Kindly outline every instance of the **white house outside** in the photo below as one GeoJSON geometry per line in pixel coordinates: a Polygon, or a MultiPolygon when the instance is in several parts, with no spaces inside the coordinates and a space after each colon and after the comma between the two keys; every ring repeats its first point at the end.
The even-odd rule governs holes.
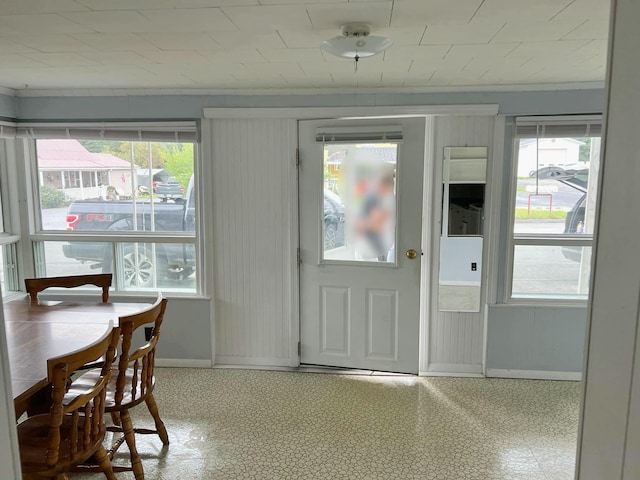
{"type": "Polygon", "coordinates": [[[517,173],[518,177],[531,177],[531,173],[543,167],[554,166],[565,167],[579,162],[579,150],[583,142],[570,138],[542,138],[538,139],[525,139],[521,140],[520,145],[518,169],[517,173]]]}
{"type": "Polygon", "coordinates": [[[137,185],[137,167],[129,162],[110,154],[90,152],[75,139],[56,139],[54,140],[37,140],[37,153],[40,184],[63,190],[69,200],[107,197],[108,195],[131,196],[137,185]]]}

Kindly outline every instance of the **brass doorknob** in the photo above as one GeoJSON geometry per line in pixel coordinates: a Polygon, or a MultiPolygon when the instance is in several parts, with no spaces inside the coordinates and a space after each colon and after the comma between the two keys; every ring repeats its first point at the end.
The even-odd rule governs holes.
{"type": "Polygon", "coordinates": [[[406,257],[410,259],[415,259],[417,256],[417,251],[413,249],[410,249],[406,251],[406,257]]]}

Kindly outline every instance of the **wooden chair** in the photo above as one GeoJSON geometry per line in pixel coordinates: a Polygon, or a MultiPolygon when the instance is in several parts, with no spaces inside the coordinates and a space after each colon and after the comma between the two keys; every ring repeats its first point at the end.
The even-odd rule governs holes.
{"type": "Polygon", "coordinates": [[[118,328],[114,328],[110,325],[106,333],[97,341],[85,348],[69,354],[49,359],[47,363],[48,378],[52,385],[51,396],[52,406],[49,413],[31,417],[17,425],[19,446],[22,469],[24,479],[49,478],[58,480],[67,478],[64,474],[74,465],[93,457],[98,462],[100,469],[108,479],[116,479],[111,465],[110,458],[103,445],[106,429],[104,419],[106,390],[112,371],[112,364],[120,335],[118,328]],[[90,381],[72,382],[67,389],[70,376],[76,368],[104,356],[105,361],[103,370],[90,381]]]}
{"type": "MultiPolygon", "coordinates": [[[[121,350],[117,368],[114,363],[112,376],[107,388],[105,411],[111,414],[114,425],[108,426],[106,430],[122,434],[114,442],[112,448],[107,452],[111,460],[119,448],[125,441],[130,451],[130,466],[113,465],[114,472],[133,471],[136,480],[144,480],[144,473],[142,463],[135,444],[135,434],[157,434],[164,445],[169,445],[169,440],[166,428],[159,415],[158,409],[153,393],[155,385],[154,369],[156,347],[159,339],[160,329],[164,316],[167,301],[159,293],[154,305],[144,311],[128,316],[120,317],[119,321],[121,336],[121,350]],[[133,428],[129,410],[142,402],[146,403],[148,409],[154,420],[155,430],[133,428]],[[133,333],[140,326],[154,324],[148,343],[130,353],[133,333]]],[[[88,464],[76,466],[76,471],[97,471],[99,466],[88,464]]]]}
{"type": "Polygon", "coordinates": [[[51,277],[35,278],[25,279],[25,287],[30,296],[32,302],[38,302],[38,293],[48,288],[53,287],[73,288],[85,285],[94,285],[102,288],[102,302],[107,304],[109,295],[109,289],[112,283],[112,273],[106,273],[104,274],[78,275],[74,276],[51,277]]]}

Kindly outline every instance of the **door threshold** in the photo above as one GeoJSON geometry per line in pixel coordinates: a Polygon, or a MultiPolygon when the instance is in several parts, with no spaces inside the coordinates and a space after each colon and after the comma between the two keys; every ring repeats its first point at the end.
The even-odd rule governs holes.
{"type": "Polygon", "coordinates": [[[321,373],[334,374],[351,375],[374,376],[415,376],[417,375],[406,373],[402,373],[381,371],[361,369],[354,369],[346,367],[340,367],[319,365],[307,364],[302,364],[294,370],[305,373],[321,373]]]}

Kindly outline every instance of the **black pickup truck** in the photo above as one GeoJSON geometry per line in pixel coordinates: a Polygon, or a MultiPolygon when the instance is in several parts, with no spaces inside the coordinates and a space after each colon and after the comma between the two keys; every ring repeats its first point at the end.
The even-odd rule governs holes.
{"type": "MultiPolygon", "coordinates": [[[[125,201],[105,201],[85,200],[75,201],[70,204],[67,211],[67,229],[87,233],[128,231],[133,233],[146,231],[165,232],[195,232],[195,209],[193,191],[193,180],[190,180],[185,201],[173,202],[158,202],[131,200],[125,201]]],[[[153,285],[154,280],[173,279],[179,280],[187,277],[193,273],[195,268],[195,249],[193,243],[121,243],[123,249],[118,252],[122,255],[124,280],[127,287],[148,287],[153,285]]],[[[93,263],[92,267],[107,272],[113,272],[113,255],[114,247],[112,243],[72,242],[63,246],[63,253],[68,258],[93,263]]]]}

